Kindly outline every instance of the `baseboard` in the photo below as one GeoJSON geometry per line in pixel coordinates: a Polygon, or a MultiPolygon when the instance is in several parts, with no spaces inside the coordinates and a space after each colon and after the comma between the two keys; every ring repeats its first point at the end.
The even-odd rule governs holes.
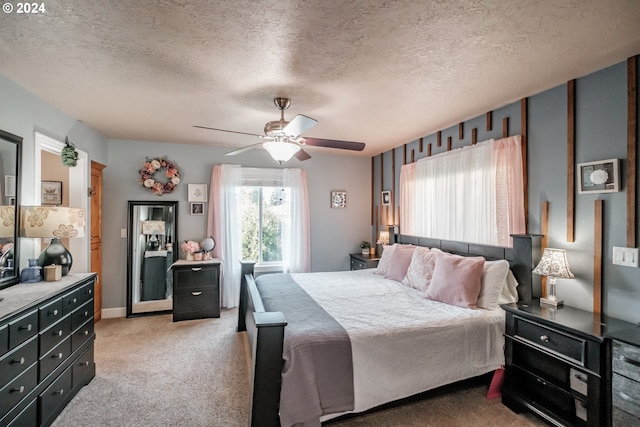
{"type": "Polygon", "coordinates": [[[101,311],[101,319],[126,317],[126,309],[125,307],[121,307],[119,308],[106,308],[108,309],[103,308],[101,311]]]}

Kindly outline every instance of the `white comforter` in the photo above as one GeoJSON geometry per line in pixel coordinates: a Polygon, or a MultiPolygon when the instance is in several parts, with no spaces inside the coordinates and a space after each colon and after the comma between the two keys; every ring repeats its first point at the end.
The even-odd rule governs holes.
{"type": "Polygon", "coordinates": [[[374,269],[365,270],[319,273],[292,273],[293,279],[345,328],[351,340],[354,366],[355,413],[431,389],[492,371],[504,364],[504,311],[499,308],[495,310],[470,309],[453,306],[424,298],[416,290],[373,273],[374,269]]]}

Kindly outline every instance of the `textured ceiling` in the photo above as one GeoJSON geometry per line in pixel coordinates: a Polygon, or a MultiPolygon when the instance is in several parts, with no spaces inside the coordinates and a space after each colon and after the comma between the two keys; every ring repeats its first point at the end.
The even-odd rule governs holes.
{"type": "Polygon", "coordinates": [[[440,0],[432,1],[336,0],[301,1],[289,0],[139,0],[133,1],[46,0],[44,14],[0,14],[0,73],[70,115],[90,125],[109,138],[175,142],[237,147],[257,142],[251,137],[191,128],[194,124],[260,134],[266,121],[280,118],[272,100],[277,95],[293,99],[285,118],[302,112],[320,122],[304,136],[365,142],[368,146],[362,154],[370,156],[616,63],[640,52],[640,7],[637,0],[440,0]]]}

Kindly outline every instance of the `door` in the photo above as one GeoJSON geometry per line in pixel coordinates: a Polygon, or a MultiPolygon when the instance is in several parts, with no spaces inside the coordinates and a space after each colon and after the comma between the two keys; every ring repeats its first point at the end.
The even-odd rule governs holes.
{"type": "Polygon", "coordinates": [[[90,227],[91,231],[90,252],[91,271],[96,273],[96,278],[94,292],[94,322],[101,320],[102,296],[102,253],[101,255],[102,242],[101,238],[102,230],[102,171],[106,166],[93,161],[91,163],[91,185],[90,189],[91,211],[91,223],[90,227]]]}

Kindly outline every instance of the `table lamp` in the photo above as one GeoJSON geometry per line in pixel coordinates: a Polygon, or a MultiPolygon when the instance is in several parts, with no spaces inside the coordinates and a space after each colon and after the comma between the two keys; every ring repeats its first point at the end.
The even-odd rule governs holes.
{"type": "Polygon", "coordinates": [[[42,267],[52,264],[60,265],[63,277],[68,274],[72,265],[72,256],[61,242],[60,238],[75,238],[84,237],[86,213],[84,209],[58,206],[23,206],[21,236],[35,238],[52,238],[49,244],[38,258],[38,265],[42,267]]]}
{"type": "Polygon", "coordinates": [[[558,299],[556,295],[556,279],[559,278],[571,279],[576,278],[570,270],[566,255],[566,251],[559,249],[545,248],[541,260],[532,272],[539,275],[547,276],[549,288],[548,297],[539,299],[541,303],[557,307],[563,305],[563,301],[558,299]]]}
{"type": "Polygon", "coordinates": [[[156,235],[160,235],[164,236],[165,232],[165,222],[158,220],[149,220],[145,221],[142,221],[142,234],[146,235],[148,239],[147,241],[146,248],[148,250],[157,250],[163,246],[162,244],[159,244],[156,235]]]}

